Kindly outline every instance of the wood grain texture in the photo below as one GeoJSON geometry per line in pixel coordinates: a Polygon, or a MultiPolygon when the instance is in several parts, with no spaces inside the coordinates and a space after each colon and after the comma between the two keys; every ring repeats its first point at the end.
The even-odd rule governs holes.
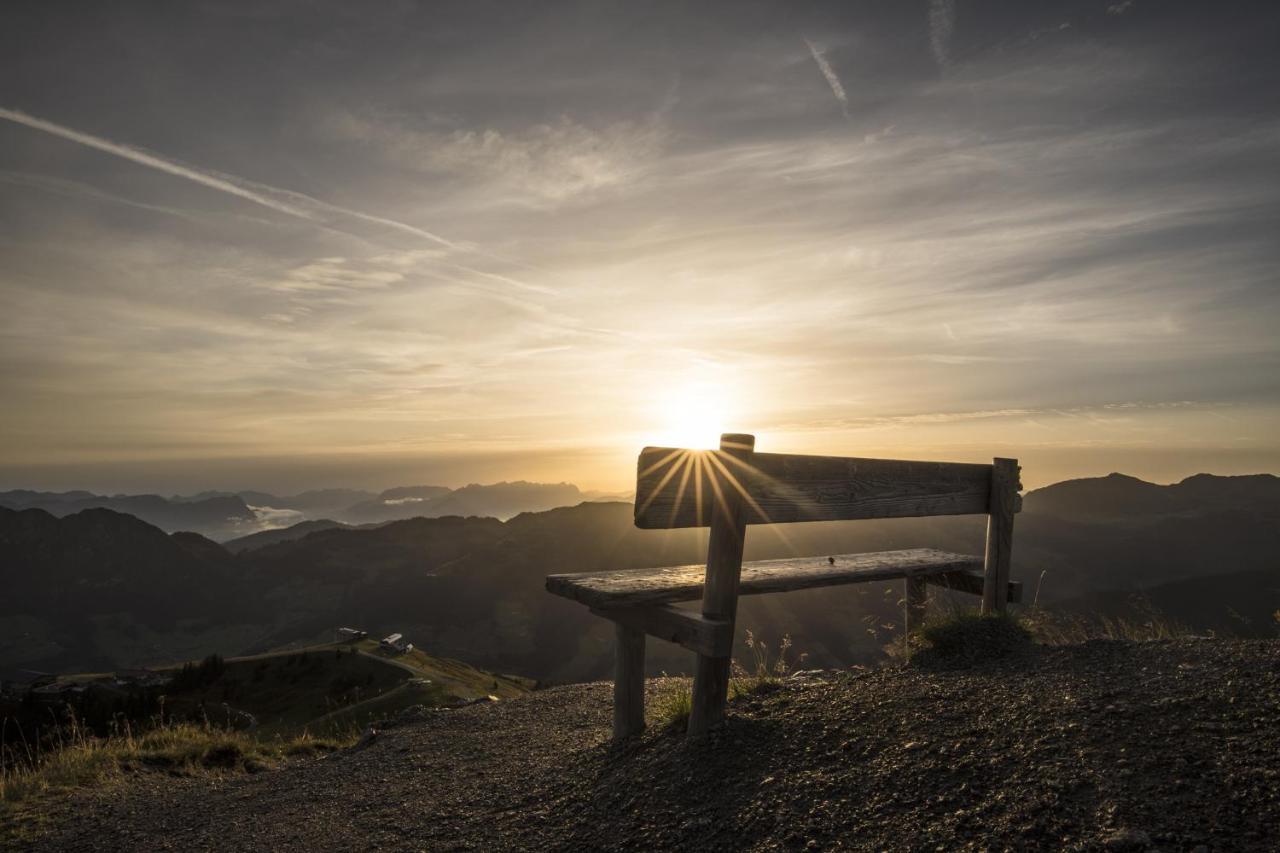
{"type": "MultiPolygon", "coordinates": [[[[982,571],[968,570],[926,575],[924,579],[926,583],[956,591],[980,596],[984,595],[985,576],[982,571]]],[[[1011,603],[1018,603],[1022,602],[1023,585],[1021,581],[1010,580],[1007,585],[1007,601],[1011,603]]]]}
{"type": "Polygon", "coordinates": [[[644,662],[646,638],[644,632],[619,623],[615,623],[615,668],[613,738],[617,740],[637,734],[644,729],[644,662]]]}
{"type": "Polygon", "coordinates": [[[649,447],[639,455],[635,512],[635,525],[648,529],[709,526],[717,513],[723,512],[712,479],[729,475],[733,488],[725,491],[742,496],[747,524],[973,514],[989,512],[992,465],[984,464],[890,460],[759,453],[752,454],[750,462],[736,461],[729,451],[699,451],[649,447]]]}
{"type": "MultiPolygon", "coordinates": [[[[980,572],[983,566],[983,558],[945,552],[933,549],[910,549],[906,550],[837,555],[832,565],[827,557],[809,557],[747,562],[742,565],[738,589],[741,595],[766,593],[963,571],[980,572]]],[[[546,578],[547,591],[604,610],[617,608],[696,600],[703,594],[704,567],[699,565],[684,566],[552,575],[546,578]]]]}
{"type": "MultiPolygon", "coordinates": [[[[722,435],[720,452],[713,462],[709,484],[718,511],[712,515],[701,609],[704,618],[728,623],[731,638],[735,621],[746,529],[745,492],[734,480],[733,470],[750,468],[754,457],[754,436],[742,434],[722,435]]],[[[720,655],[699,654],[695,660],[691,708],[687,728],[688,734],[696,736],[704,734],[723,717],[727,697],[731,666],[731,656],[727,652],[720,655]]]]}
{"type": "Polygon", "coordinates": [[[982,613],[1004,613],[1007,605],[1007,590],[1010,573],[1013,527],[1018,496],[1020,468],[1016,459],[995,458],[993,462],[991,482],[990,503],[984,565],[986,581],[984,585],[982,613]]]}
{"type": "Polygon", "coordinates": [[[723,657],[731,654],[733,635],[732,625],[728,621],[709,619],[698,613],[679,609],[666,604],[643,607],[617,608],[605,610],[592,607],[592,614],[609,619],[644,633],[679,645],[694,652],[714,657],[723,657]]]}

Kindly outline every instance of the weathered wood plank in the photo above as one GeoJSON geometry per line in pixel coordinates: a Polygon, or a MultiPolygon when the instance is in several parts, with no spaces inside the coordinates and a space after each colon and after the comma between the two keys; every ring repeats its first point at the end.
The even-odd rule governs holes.
{"type": "MultiPolygon", "coordinates": [[[[720,455],[715,460],[720,469],[710,482],[718,512],[712,517],[701,609],[704,619],[728,622],[730,639],[735,621],[746,529],[745,490],[732,487],[732,468],[749,469],[754,457],[754,436],[743,434],[726,434],[721,437],[720,455]]],[[[721,655],[699,654],[695,660],[691,708],[687,726],[687,733],[694,736],[705,734],[710,727],[722,718],[727,700],[731,663],[729,652],[721,655]]]]}
{"type": "MultiPolygon", "coordinates": [[[[928,583],[956,591],[980,596],[984,595],[985,575],[980,571],[968,570],[926,575],[924,579],[928,583]]],[[[1010,580],[1007,585],[1007,601],[1011,603],[1020,603],[1022,599],[1023,585],[1021,581],[1010,580]]]]}
{"type": "Polygon", "coordinates": [[[644,632],[619,623],[615,623],[615,669],[613,735],[615,741],[641,732],[645,728],[644,713],[644,662],[646,638],[644,632]]]}
{"type": "MultiPolygon", "coordinates": [[[[962,571],[981,571],[983,558],[945,552],[933,549],[910,549],[906,550],[839,555],[832,557],[808,557],[746,562],[742,566],[738,588],[740,595],[759,594],[799,589],[903,578],[914,575],[930,575],[962,571]]],[[[683,566],[553,575],[546,577],[546,587],[548,591],[601,610],[695,600],[702,596],[705,567],[698,565],[683,566]]]]}
{"type": "Polygon", "coordinates": [[[667,605],[606,609],[592,608],[591,613],[611,620],[654,637],[674,643],[695,652],[714,657],[723,657],[731,654],[733,630],[729,621],[709,619],[695,612],[680,609],[667,605]]]}
{"type": "Polygon", "coordinates": [[[984,563],[985,582],[982,609],[983,613],[1005,613],[1007,600],[1007,587],[1010,574],[1013,527],[1019,486],[1019,465],[1016,459],[995,458],[993,462],[990,498],[990,505],[984,563]]]}
{"type": "Polygon", "coordinates": [[[726,451],[701,451],[648,447],[639,456],[635,513],[635,525],[646,529],[709,526],[714,515],[722,511],[717,494],[740,494],[745,502],[746,521],[750,524],[949,515],[988,513],[990,503],[992,465],[983,464],[912,461],[756,453],[745,463],[726,451]]]}

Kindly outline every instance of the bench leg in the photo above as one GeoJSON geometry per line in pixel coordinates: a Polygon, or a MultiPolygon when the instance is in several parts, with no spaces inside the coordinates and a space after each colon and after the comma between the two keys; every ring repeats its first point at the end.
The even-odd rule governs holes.
{"type": "Polygon", "coordinates": [[[984,584],[982,611],[984,615],[1002,614],[1006,613],[1010,570],[1013,527],[1019,487],[1019,467],[1016,459],[995,458],[993,462],[991,492],[985,553],[984,584]]]}
{"type": "Polygon", "coordinates": [[[641,732],[645,728],[644,709],[644,686],[645,633],[615,622],[616,635],[613,736],[616,741],[641,732]]]}
{"type": "Polygon", "coordinates": [[[927,589],[925,576],[906,578],[905,583],[906,616],[905,635],[917,630],[924,624],[927,605],[927,589]]]}
{"type": "Polygon", "coordinates": [[[696,658],[691,707],[687,730],[688,734],[694,736],[705,734],[711,726],[723,719],[727,698],[731,666],[731,657],[709,657],[700,654],[696,658]]]}

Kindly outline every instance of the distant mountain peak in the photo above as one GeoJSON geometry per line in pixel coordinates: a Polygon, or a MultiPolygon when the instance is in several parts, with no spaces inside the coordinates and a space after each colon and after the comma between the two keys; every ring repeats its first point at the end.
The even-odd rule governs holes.
{"type": "Polygon", "coordinates": [[[1226,476],[1203,473],[1192,475],[1175,484],[1159,485],[1117,471],[1104,477],[1082,478],[1060,482],[1028,493],[1024,499],[1025,511],[1068,519],[1089,520],[1100,518],[1119,519],[1218,511],[1229,508],[1256,509],[1280,505],[1280,478],[1270,474],[1226,476]]]}

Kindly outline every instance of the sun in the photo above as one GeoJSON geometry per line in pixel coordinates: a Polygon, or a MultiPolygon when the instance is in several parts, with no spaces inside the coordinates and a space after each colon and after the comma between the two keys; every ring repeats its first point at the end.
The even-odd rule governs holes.
{"type": "Polygon", "coordinates": [[[711,384],[689,383],[676,387],[659,396],[658,414],[659,426],[656,439],[660,445],[693,449],[709,449],[718,447],[720,435],[728,430],[728,421],[730,417],[728,397],[721,388],[711,384]]]}

